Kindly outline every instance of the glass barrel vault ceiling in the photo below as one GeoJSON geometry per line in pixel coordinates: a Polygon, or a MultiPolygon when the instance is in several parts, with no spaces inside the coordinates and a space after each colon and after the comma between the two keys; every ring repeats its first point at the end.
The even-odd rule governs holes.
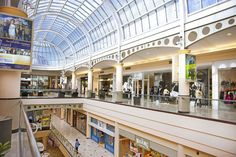
{"type": "Polygon", "coordinates": [[[25,10],[30,18],[34,20],[34,33],[33,62],[33,66],[41,67],[48,66],[55,67],[57,66],[75,62],[93,55],[106,48],[118,45],[118,39],[125,40],[146,32],[168,23],[178,20],[179,0],[99,0],[27,0],[31,5],[26,5],[25,10]],[[118,35],[118,30],[120,31],[118,35]]]}

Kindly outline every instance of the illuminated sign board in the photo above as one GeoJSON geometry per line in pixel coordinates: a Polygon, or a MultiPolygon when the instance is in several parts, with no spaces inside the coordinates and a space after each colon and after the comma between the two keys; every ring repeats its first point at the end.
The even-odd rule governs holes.
{"type": "Polygon", "coordinates": [[[186,69],[185,68],[186,72],[186,80],[189,81],[195,81],[196,79],[197,74],[196,69],[196,56],[192,55],[186,54],[186,61],[185,65],[186,69]]]}
{"type": "Polygon", "coordinates": [[[32,40],[32,27],[33,23],[31,20],[24,18],[0,13],[0,69],[4,69],[21,70],[25,71],[30,70],[31,66],[31,56],[32,40]]]}

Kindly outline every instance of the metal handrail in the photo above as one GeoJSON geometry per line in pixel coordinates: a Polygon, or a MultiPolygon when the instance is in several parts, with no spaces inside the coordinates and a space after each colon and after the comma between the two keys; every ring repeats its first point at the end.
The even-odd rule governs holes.
{"type": "Polygon", "coordinates": [[[63,145],[71,156],[76,157],[81,157],[81,154],[78,152],[76,150],[73,146],[68,140],[68,139],[65,138],[53,125],[52,123],[51,126],[51,130],[52,132],[55,136],[63,145]]]}
{"type": "MultiPolygon", "coordinates": [[[[33,134],[32,129],[29,122],[22,103],[21,101],[20,106],[20,117],[22,112],[23,115],[23,119],[26,125],[27,134],[31,149],[31,150],[33,157],[41,157],[40,153],[38,149],[38,146],[37,146],[35,138],[33,134]]],[[[22,140],[20,137],[19,141],[20,139],[20,156],[23,157],[24,157],[23,154],[23,150],[21,140],[22,140]]],[[[21,137],[21,123],[20,123],[19,136],[21,137]]],[[[20,120],[21,122],[21,117],[20,120]]]]}

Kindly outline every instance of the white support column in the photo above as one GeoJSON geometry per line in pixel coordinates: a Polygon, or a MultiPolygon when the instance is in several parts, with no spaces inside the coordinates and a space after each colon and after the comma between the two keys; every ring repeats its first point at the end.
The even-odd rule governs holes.
{"type": "Polygon", "coordinates": [[[184,149],[182,145],[178,144],[177,149],[177,157],[185,157],[184,153],[184,149]]]}
{"type": "Polygon", "coordinates": [[[75,71],[72,71],[72,81],[71,79],[72,83],[72,90],[75,89],[76,89],[76,76],[75,71]]]}
{"type": "Polygon", "coordinates": [[[55,87],[57,90],[58,86],[58,76],[55,76],[55,87]]]}
{"type": "Polygon", "coordinates": [[[77,81],[77,85],[78,91],[77,91],[80,96],[81,92],[81,77],[77,77],[76,79],[77,81]]]}
{"type": "Polygon", "coordinates": [[[144,88],[145,88],[144,84],[145,82],[144,75],[143,73],[142,82],[142,89],[141,90],[142,98],[144,98],[144,88]]]}
{"type": "Polygon", "coordinates": [[[116,92],[122,92],[122,88],[123,78],[123,66],[120,62],[118,65],[117,63],[116,70],[116,92]]]}
{"type": "Polygon", "coordinates": [[[150,75],[148,74],[147,89],[147,95],[150,95],[150,75]]]}
{"type": "Polygon", "coordinates": [[[116,86],[116,90],[113,94],[113,100],[116,101],[120,101],[122,98],[123,90],[122,92],[123,77],[123,65],[122,63],[118,63],[116,66],[116,79],[115,77],[116,84],[115,82],[116,86]]]}
{"type": "Polygon", "coordinates": [[[189,95],[189,82],[186,81],[186,64],[185,62],[186,58],[186,54],[190,52],[190,50],[180,50],[179,53],[179,96],[180,96],[179,100],[179,104],[178,108],[179,112],[186,112],[186,113],[190,112],[190,108],[189,95]]]}
{"type": "Polygon", "coordinates": [[[178,75],[179,71],[178,73],[179,59],[177,54],[175,55],[173,55],[172,58],[172,82],[177,82],[178,80],[178,75]]]}
{"type": "Polygon", "coordinates": [[[190,112],[190,108],[189,89],[189,82],[186,81],[185,76],[186,71],[185,70],[186,63],[185,62],[186,54],[190,52],[191,51],[186,49],[185,40],[185,26],[187,9],[187,5],[185,0],[181,0],[179,1],[180,15],[180,39],[179,43],[180,49],[178,57],[179,57],[179,67],[178,65],[179,70],[178,74],[179,82],[179,96],[180,96],[178,104],[179,104],[178,109],[179,112],[186,112],[186,113],[190,112]]]}
{"type": "Polygon", "coordinates": [[[89,122],[90,124],[90,115],[88,111],[86,115],[87,115],[87,120],[86,133],[86,138],[90,138],[91,134],[90,129],[91,131],[90,127],[89,122]]]}
{"type": "Polygon", "coordinates": [[[73,126],[73,109],[71,107],[70,112],[71,110],[70,117],[70,125],[73,126]]]}
{"type": "Polygon", "coordinates": [[[114,155],[115,157],[119,157],[119,126],[117,122],[115,122],[115,136],[114,141],[115,139],[114,151],[114,155]]]}
{"type": "Polygon", "coordinates": [[[140,84],[139,86],[139,80],[136,80],[137,87],[136,85],[137,89],[136,87],[136,94],[139,98],[139,88],[140,84]]]}
{"type": "Polygon", "coordinates": [[[91,97],[92,95],[92,91],[93,93],[92,89],[93,91],[93,71],[94,70],[90,69],[88,71],[88,86],[87,97],[91,97]]]}
{"type": "MultiPolygon", "coordinates": [[[[212,99],[219,99],[219,89],[218,85],[219,79],[218,69],[216,65],[214,63],[212,66],[212,92],[213,90],[212,95],[212,99]]],[[[218,101],[212,101],[212,109],[217,110],[218,110],[218,101]]]]}
{"type": "Polygon", "coordinates": [[[60,119],[65,119],[65,109],[64,108],[60,108],[61,111],[60,114],[61,112],[60,119]]]}

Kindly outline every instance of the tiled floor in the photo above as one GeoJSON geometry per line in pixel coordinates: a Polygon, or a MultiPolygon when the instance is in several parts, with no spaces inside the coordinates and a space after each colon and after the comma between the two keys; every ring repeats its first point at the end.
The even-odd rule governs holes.
{"type": "Polygon", "coordinates": [[[90,139],[86,139],[86,137],[77,130],[69,125],[69,124],[57,117],[58,116],[53,115],[52,118],[52,123],[56,129],[68,139],[73,146],[74,146],[75,143],[75,139],[78,138],[81,145],[80,146],[78,151],[82,156],[83,157],[114,157],[114,155],[108,151],[101,147],[99,147],[97,143],[90,139]]]}
{"type": "MultiPolygon", "coordinates": [[[[232,108],[231,110],[220,109],[216,110],[213,110],[211,106],[202,106],[201,108],[198,106],[194,106],[194,101],[191,101],[190,104],[190,113],[185,113],[186,115],[190,115],[198,117],[202,117],[212,119],[221,120],[236,123],[236,108],[232,108]]],[[[158,103],[158,102],[145,99],[141,100],[141,104],[139,105],[134,105],[134,104],[133,100],[129,99],[124,99],[123,98],[122,103],[125,104],[133,106],[139,106],[139,107],[155,109],[165,111],[171,112],[178,113],[178,105],[164,102],[166,103],[158,103]]],[[[112,99],[111,98],[107,98],[104,100],[108,101],[112,101],[112,99]]],[[[220,106],[221,107],[223,108],[223,106],[220,106]]],[[[222,105],[222,103],[220,104],[222,105]]]]}
{"type": "Polygon", "coordinates": [[[58,147],[53,147],[49,145],[48,146],[46,152],[48,152],[50,155],[50,157],[64,157],[64,156],[58,147]]]}

